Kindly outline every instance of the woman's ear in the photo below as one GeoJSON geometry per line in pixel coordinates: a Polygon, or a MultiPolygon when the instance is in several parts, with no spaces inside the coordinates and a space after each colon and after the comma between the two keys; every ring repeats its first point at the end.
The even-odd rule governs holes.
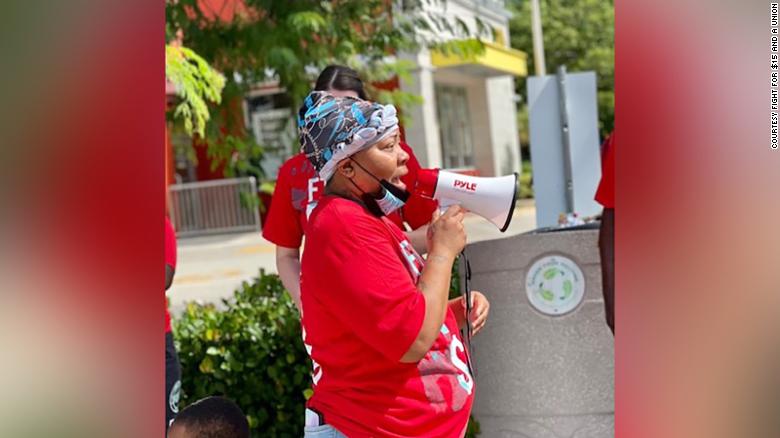
{"type": "Polygon", "coordinates": [[[355,175],[355,170],[352,161],[348,158],[343,160],[337,164],[336,172],[348,179],[352,179],[355,175]]]}

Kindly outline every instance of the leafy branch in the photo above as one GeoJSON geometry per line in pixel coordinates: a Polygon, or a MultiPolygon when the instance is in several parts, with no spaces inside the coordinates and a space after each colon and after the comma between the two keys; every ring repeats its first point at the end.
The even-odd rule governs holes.
{"type": "Polygon", "coordinates": [[[185,130],[191,137],[194,133],[204,138],[206,124],[210,119],[208,101],[217,104],[221,103],[221,92],[225,85],[225,78],[208,64],[205,60],[192,50],[185,47],[170,45],[166,45],[165,57],[166,63],[166,79],[175,85],[177,92],[181,99],[174,109],[173,117],[183,121],[185,130]]]}

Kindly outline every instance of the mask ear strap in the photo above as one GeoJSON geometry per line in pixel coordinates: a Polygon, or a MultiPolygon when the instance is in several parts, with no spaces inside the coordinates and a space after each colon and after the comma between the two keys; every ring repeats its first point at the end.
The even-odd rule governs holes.
{"type": "Polygon", "coordinates": [[[367,193],[360,188],[353,180],[352,178],[348,178],[348,180],[362,195],[366,195],[367,193]]]}
{"type": "Polygon", "coordinates": [[[376,180],[376,181],[381,183],[381,180],[379,179],[374,175],[366,169],[358,162],[350,156],[347,158],[349,159],[356,164],[365,172],[370,176],[376,180]]]}
{"type": "MultiPolygon", "coordinates": [[[[367,193],[354,182],[352,178],[348,178],[348,180],[362,195],[366,195],[367,193]]],[[[365,170],[361,165],[350,156],[347,158],[355,163],[370,175],[370,173],[365,170]]]]}
{"type": "Polygon", "coordinates": [[[377,181],[385,190],[389,192],[394,196],[398,198],[403,202],[407,202],[410,196],[410,192],[399,189],[386,181],[387,180],[381,180],[379,179],[367,170],[358,162],[351,157],[347,157],[351,160],[361,168],[365,172],[377,181]]]}
{"type": "Polygon", "coordinates": [[[384,216],[384,214],[374,198],[369,194],[364,191],[349,177],[349,181],[361,194],[361,199],[364,206],[374,215],[378,217],[384,216]]]}

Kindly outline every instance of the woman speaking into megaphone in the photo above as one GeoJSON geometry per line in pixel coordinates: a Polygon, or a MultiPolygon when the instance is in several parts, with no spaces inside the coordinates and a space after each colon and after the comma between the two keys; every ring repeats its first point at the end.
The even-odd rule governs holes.
{"type": "MultiPolygon", "coordinates": [[[[398,227],[385,216],[402,207],[409,194],[401,178],[407,171],[408,154],[399,147],[398,121],[393,107],[352,98],[337,98],[324,92],[310,93],[299,112],[299,131],[304,153],[325,183],[324,194],[310,215],[301,265],[302,326],[305,346],[312,360],[313,395],[307,402],[305,436],[447,436],[464,436],[476,388],[464,342],[459,332],[467,318],[462,299],[448,300],[452,264],[467,242],[463,222],[465,210],[456,204],[442,214],[435,213],[427,232],[428,258],[424,261],[398,227]]],[[[482,294],[474,293],[475,307],[469,318],[476,332],[485,324],[490,306],[482,294]]]]}
{"type": "MultiPolygon", "coordinates": [[[[276,267],[283,284],[298,308],[300,309],[300,250],[309,215],[324,192],[324,184],[311,164],[301,152],[289,159],[280,167],[272,201],[267,216],[263,222],[263,237],[276,245],[276,267]]],[[[421,196],[412,195],[406,202],[405,206],[386,216],[403,230],[408,226],[410,230],[405,233],[415,249],[422,254],[426,252],[426,226],[430,222],[432,213],[438,207],[436,202],[421,196]]],[[[349,97],[369,100],[364,85],[357,72],[348,67],[339,65],[330,65],[321,72],[316,81],[315,91],[325,91],[336,97],[349,97]]],[[[410,147],[401,141],[400,146],[409,156],[407,164],[408,173],[401,178],[411,189],[415,186],[420,166],[410,147]]]]}

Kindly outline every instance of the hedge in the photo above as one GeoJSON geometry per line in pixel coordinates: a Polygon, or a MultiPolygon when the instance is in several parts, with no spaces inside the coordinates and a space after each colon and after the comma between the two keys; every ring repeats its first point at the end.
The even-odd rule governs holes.
{"type": "Polygon", "coordinates": [[[301,437],[306,397],[309,392],[311,362],[303,347],[298,312],[285,290],[278,276],[265,274],[262,270],[253,283],[244,282],[230,300],[223,300],[224,311],[211,304],[188,303],[185,313],[174,324],[175,337],[182,368],[182,406],[209,395],[223,395],[237,402],[245,413],[253,431],[263,431],[262,436],[281,437],[301,437]]]}

